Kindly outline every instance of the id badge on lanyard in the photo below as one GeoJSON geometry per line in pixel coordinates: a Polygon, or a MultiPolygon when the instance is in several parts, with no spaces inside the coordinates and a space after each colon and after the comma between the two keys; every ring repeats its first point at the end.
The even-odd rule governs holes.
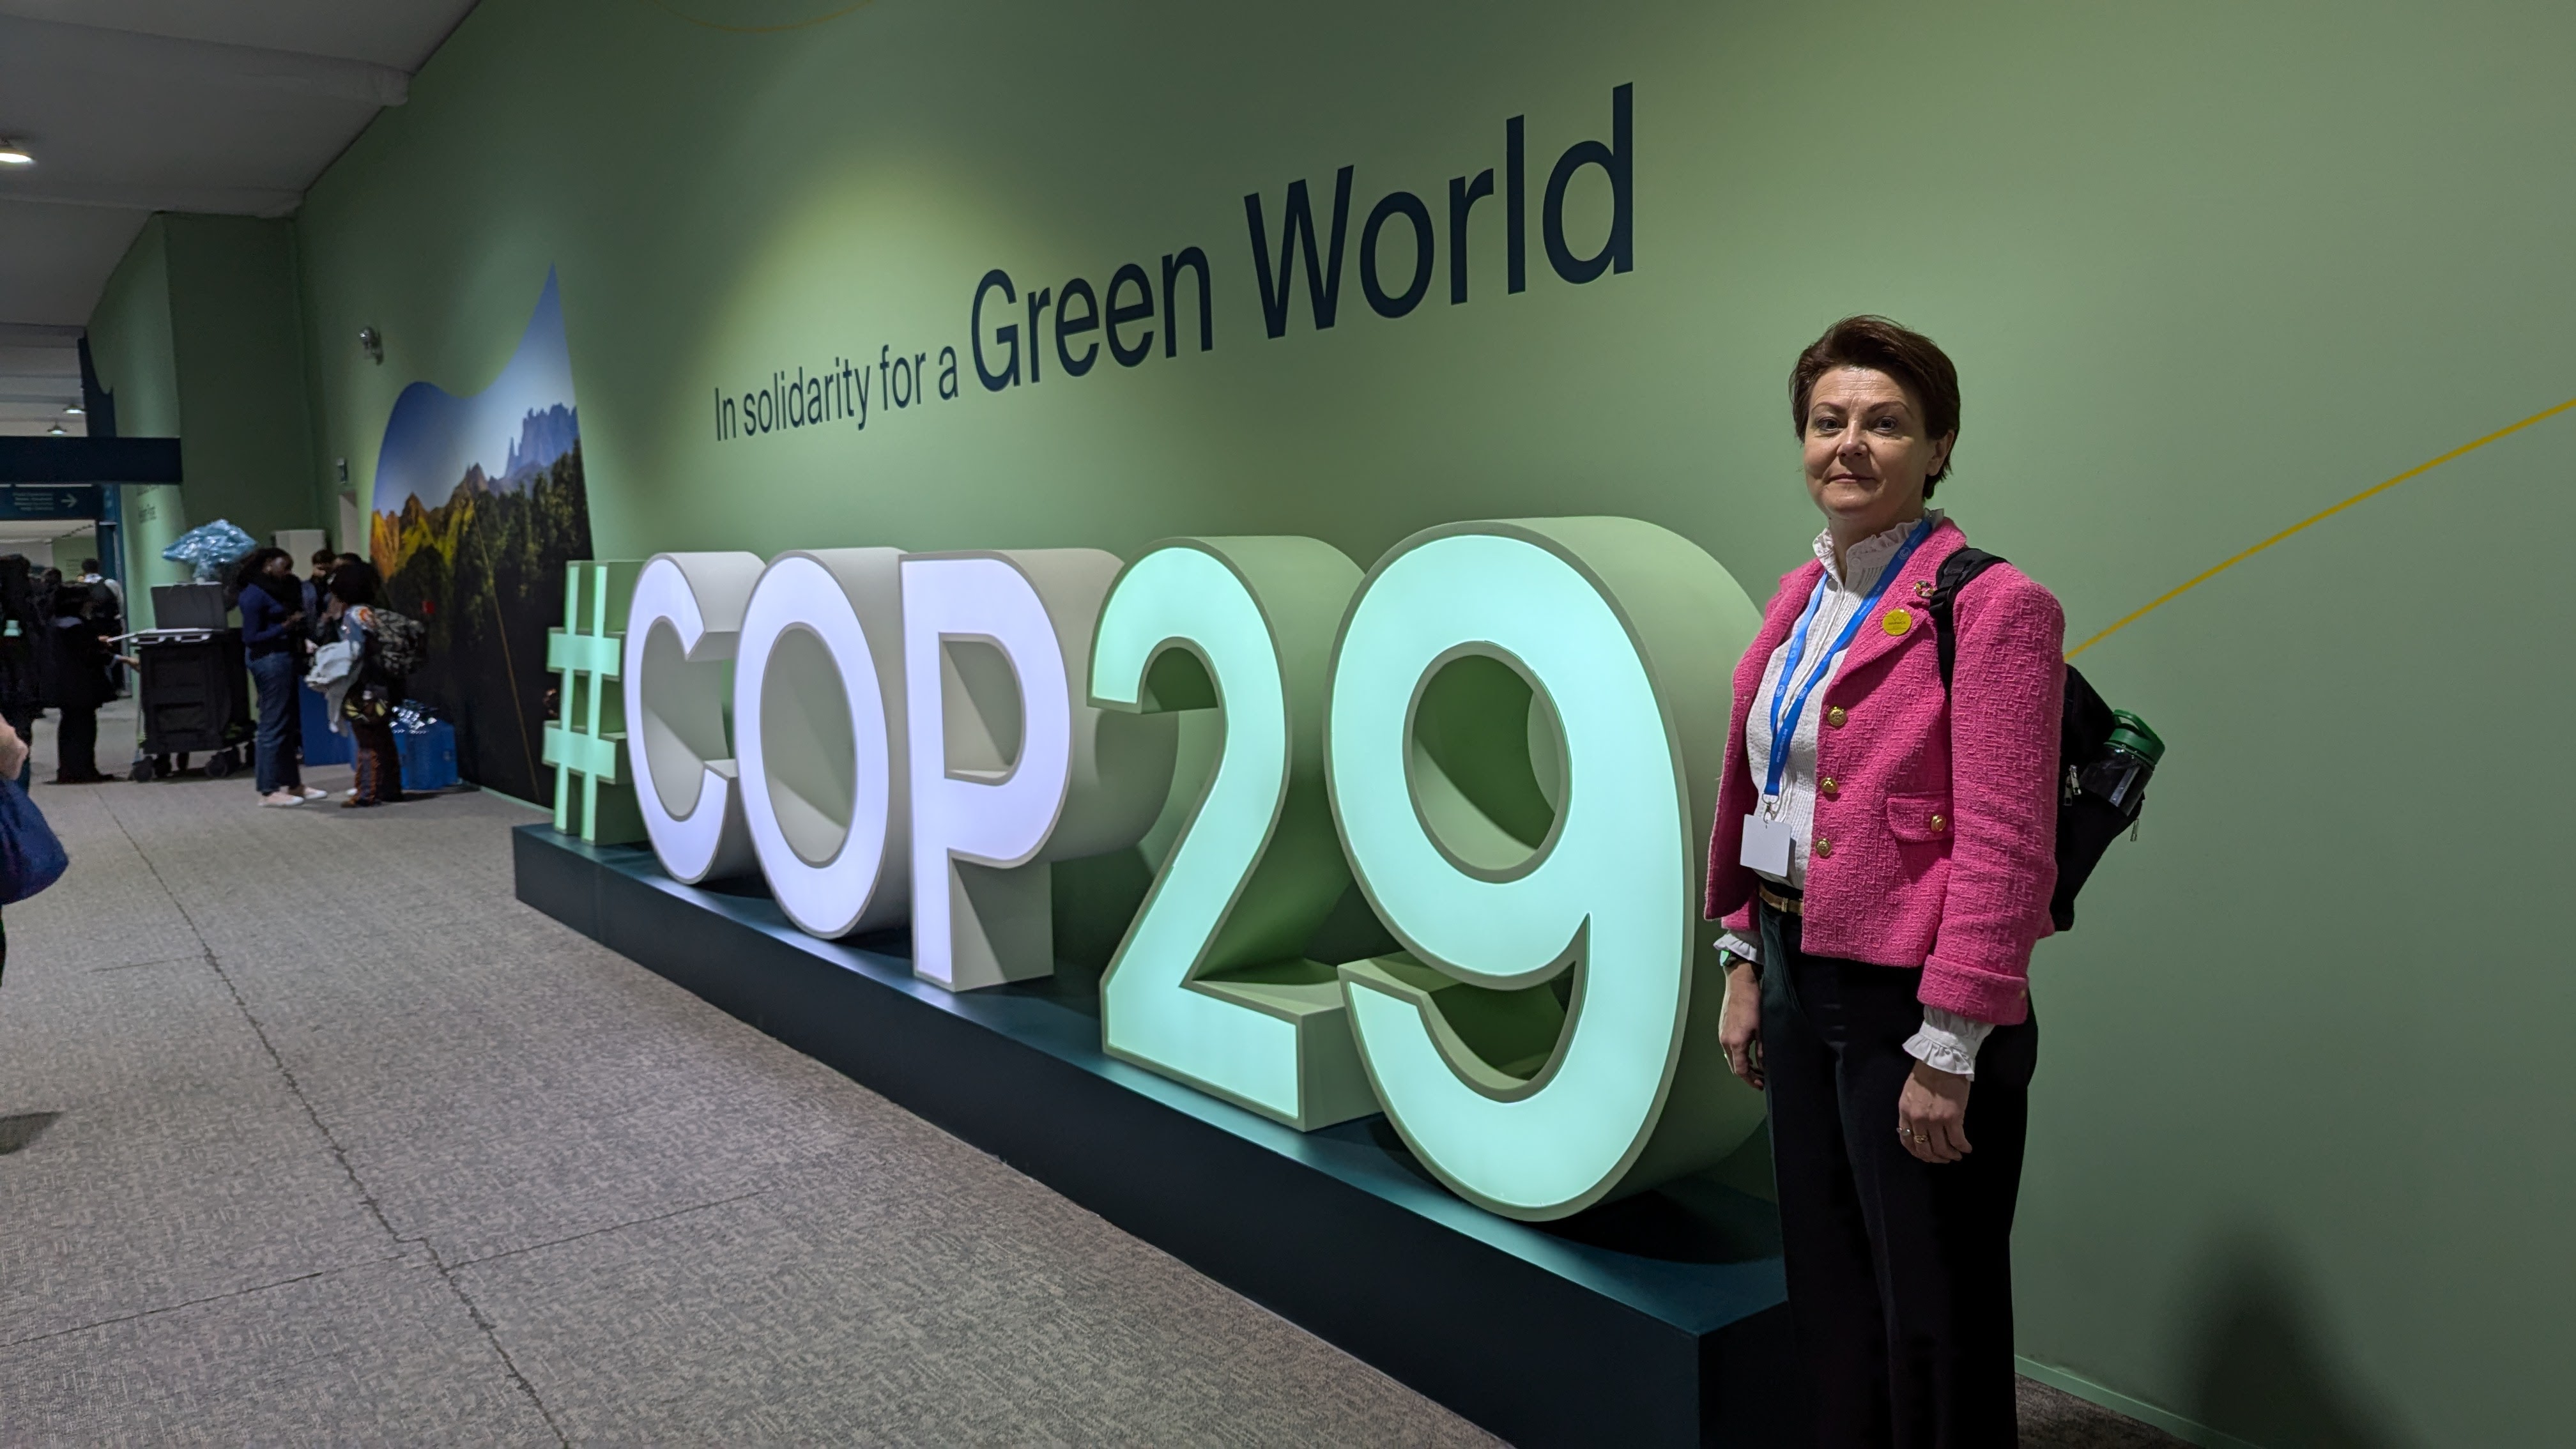
{"type": "Polygon", "coordinates": [[[1935,520],[1927,516],[1918,524],[1880,574],[1875,585],[1851,615],[1802,686],[1797,677],[1805,659],[1809,629],[1823,601],[1828,580],[1820,576],[1799,619],[1770,700],[1771,749],[1762,801],[1744,821],[1739,863],[1755,871],[1784,881],[1789,875],[1793,832],[1779,796],[1797,726],[1808,700],[1835,657],[1850,645],[1861,625],[1933,527],[1935,520]]]}
{"type": "Polygon", "coordinates": [[[1745,819],[1740,860],[1745,867],[1776,879],[1786,880],[1789,876],[1792,833],[1785,813],[1773,815],[1777,801],[1767,801],[1745,819]]]}

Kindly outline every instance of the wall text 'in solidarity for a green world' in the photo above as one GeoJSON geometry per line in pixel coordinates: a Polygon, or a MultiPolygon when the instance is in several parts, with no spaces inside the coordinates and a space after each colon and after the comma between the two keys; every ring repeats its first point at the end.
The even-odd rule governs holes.
{"type": "MultiPolygon", "coordinates": [[[[1358,168],[1346,163],[1333,172],[1329,212],[1321,211],[1310,179],[1290,181],[1275,207],[1258,191],[1243,196],[1252,290],[1266,340],[1284,339],[1300,310],[1316,333],[1336,327],[1351,276],[1370,312],[1388,321],[1409,317],[1440,287],[1453,307],[1493,292],[1470,274],[1471,241],[1481,227],[1501,229],[1504,296],[1529,290],[1532,221],[1526,116],[1512,116],[1503,125],[1501,164],[1448,178],[1441,212],[1419,191],[1395,188],[1377,199],[1354,225],[1358,168]]],[[[1216,350],[1224,285],[1207,248],[1185,244],[1148,262],[1122,261],[1098,284],[1085,275],[1026,286],[1002,266],[985,272],[972,290],[964,355],[983,391],[993,393],[1091,375],[1105,357],[1122,370],[1216,350]]],[[[871,422],[963,396],[959,346],[899,348],[884,342],[872,364],[864,352],[777,368],[756,387],[712,393],[715,437],[727,441],[836,425],[863,432],[871,422]]],[[[1536,239],[1552,273],[1565,284],[1582,285],[1635,267],[1633,85],[1621,84],[1611,92],[1610,139],[1577,139],[1559,154],[1537,190],[1536,239]],[[1567,195],[1588,168],[1607,181],[1607,230],[1587,254],[1568,236],[1567,195]]]]}

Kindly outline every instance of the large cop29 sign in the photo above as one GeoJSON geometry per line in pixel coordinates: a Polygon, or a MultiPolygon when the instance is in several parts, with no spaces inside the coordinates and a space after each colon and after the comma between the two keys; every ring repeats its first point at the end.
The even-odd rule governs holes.
{"type": "Polygon", "coordinates": [[[1549,1219],[1713,1165],[1759,1120],[1760,1101],[1728,1078],[1716,1045],[1717,968],[1697,919],[1697,875],[1725,732],[1731,671],[1758,617],[1723,567],[1678,535],[1632,519],[1569,518],[1448,525],[1405,540],[1367,573],[1322,542],[1294,537],[1183,538],[1157,544],[1130,564],[1088,548],[911,555],[890,548],[660,555],[638,574],[624,638],[623,685],[640,808],[659,861],[684,883],[758,870],[797,927],[823,938],[909,923],[917,975],[960,992],[1053,972],[1049,864],[1138,843],[1174,789],[1178,712],[1218,711],[1222,745],[1100,987],[1107,1051],[1306,1131],[1382,1109],[1425,1166],[1466,1199],[1519,1219],[1549,1219]],[[1318,963],[1302,950],[1354,881],[1402,949],[1374,959],[1318,963]]]}

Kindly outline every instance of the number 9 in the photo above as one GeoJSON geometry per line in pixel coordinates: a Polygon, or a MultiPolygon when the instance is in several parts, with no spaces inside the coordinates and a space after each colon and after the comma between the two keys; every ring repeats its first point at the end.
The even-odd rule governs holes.
{"type": "Polygon", "coordinates": [[[1676,534],[1631,519],[1589,518],[1449,525],[1414,536],[1373,569],[1337,643],[1327,717],[1328,785],[1344,848],[1368,900],[1410,954],[1343,964],[1340,973],[1361,1058],[1392,1123],[1423,1164],[1461,1196],[1508,1217],[1547,1220],[1716,1164],[1760,1121],[1761,1100],[1728,1077],[1716,1039],[1722,978],[1698,917],[1698,879],[1726,730],[1732,667],[1759,623],[1752,604],[1715,560],[1676,534]],[[1492,744],[1498,666],[1520,675],[1531,697],[1527,774],[1557,775],[1552,824],[1512,818],[1492,744]],[[1454,705],[1462,684],[1488,701],[1463,713],[1454,705]]]}

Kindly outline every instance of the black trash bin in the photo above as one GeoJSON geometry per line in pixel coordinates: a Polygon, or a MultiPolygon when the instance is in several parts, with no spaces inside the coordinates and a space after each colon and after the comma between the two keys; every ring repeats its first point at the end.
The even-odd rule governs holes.
{"type": "Polygon", "coordinates": [[[205,774],[219,779],[243,768],[254,731],[248,675],[239,630],[155,629],[129,636],[128,643],[139,664],[138,721],[141,737],[130,778],[140,782],[185,771],[189,755],[205,754],[205,774]]]}

